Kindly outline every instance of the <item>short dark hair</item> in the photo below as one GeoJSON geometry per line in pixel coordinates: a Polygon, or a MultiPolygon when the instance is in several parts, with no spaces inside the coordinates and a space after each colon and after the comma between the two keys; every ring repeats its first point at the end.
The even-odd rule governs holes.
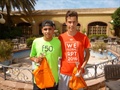
{"type": "Polygon", "coordinates": [[[42,22],[42,28],[45,26],[50,26],[54,27],[55,25],[53,21],[49,20],[46,20],[42,22]]]}
{"type": "Polygon", "coordinates": [[[66,14],[65,20],[67,21],[67,17],[71,17],[75,16],[78,21],[78,13],[77,12],[72,10],[68,10],[66,14]]]}

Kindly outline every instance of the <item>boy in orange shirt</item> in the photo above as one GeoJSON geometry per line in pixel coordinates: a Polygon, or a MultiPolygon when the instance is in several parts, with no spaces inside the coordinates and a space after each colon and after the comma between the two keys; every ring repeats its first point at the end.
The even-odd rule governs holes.
{"type": "Polygon", "coordinates": [[[90,42],[87,36],[83,34],[78,31],[77,32],[78,16],[77,12],[73,11],[68,11],[66,14],[65,20],[66,18],[67,31],[59,36],[60,42],[61,40],[62,50],[62,57],[60,67],[60,75],[59,86],[58,90],[70,90],[69,86],[68,85],[70,78],[72,75],[73,70],[77,63],[78,67],[79,73],[77,73],[77,76],[79,76],[84,72],[82,72],[84,68],[88,61],[90,54],[89,47],[90,49],[90,42]]]}

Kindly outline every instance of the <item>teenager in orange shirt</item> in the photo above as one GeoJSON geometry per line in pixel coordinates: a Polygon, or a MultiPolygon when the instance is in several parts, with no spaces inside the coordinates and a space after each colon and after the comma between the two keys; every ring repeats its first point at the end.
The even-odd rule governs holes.
{"type": "Polygon", "coordinates": [[[62,57],[60,67],[60,75],[59,86],[58,90],[70,90],[69,86],[68,85],[70,78],[72,74],[73,70],[77,63],[78,66],[79,72],[77,75],[78,76],[82,75],[82,74],[84,70],[83,70],[89,59],[90,53],[89,49],[90,47],[90,42],[87,36],[83,34],[78,31],[77,32],[78,16],[77,12],[73,11],[68,11],[65,18],[67,27],[67,31],[59,36],[60,42],[61,40],[62,50],[62,57]]]}

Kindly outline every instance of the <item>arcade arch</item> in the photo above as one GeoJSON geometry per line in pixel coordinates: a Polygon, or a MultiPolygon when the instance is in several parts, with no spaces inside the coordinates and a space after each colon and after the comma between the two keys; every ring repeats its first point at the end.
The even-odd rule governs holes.
{"type": "Polygon", "coordinates": [[[107,24],[103,22],[98,22],[100,21],[96,22],[92,22],[88,24],[88,34],[87,32],[88,35],[95,34],[106,34],[107,32],[107,24]]]}
{"type": "Polygon", "coordinates": [[[18,22],[17,27],[21,27],[22,29],[21,28],[22,32],[22,35],[26,37],[28,37],[32,35],[32,25],[30,23],[22,22],[20,23],[19,24],[18,22]]]}

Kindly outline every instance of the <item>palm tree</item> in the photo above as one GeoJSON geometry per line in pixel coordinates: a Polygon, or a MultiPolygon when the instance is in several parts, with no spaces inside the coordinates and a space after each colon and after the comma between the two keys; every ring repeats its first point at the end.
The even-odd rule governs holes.
{"type": "Polygon", "coordinates": [[[10,15],[11,11],[15,10],[14,11],[18,10],[20,13],[21,11],[24,12],[27,16],[29,14],[30,15],[33,10],[35,10],[34,6],[35,6],[37,0],[0,0],[0,7],[3,13],[4,9],[7,13],[7,21],[6,19],[7,23],[5,23],[11,26],[12,25],[12,21],[10,15]]]}

